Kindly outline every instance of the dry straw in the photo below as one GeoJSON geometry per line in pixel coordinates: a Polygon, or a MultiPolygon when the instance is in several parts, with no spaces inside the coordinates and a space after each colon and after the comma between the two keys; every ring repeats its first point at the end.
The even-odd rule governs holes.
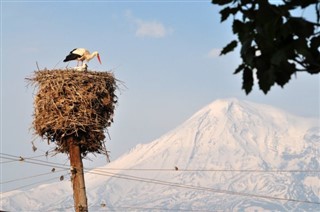
{"type": "Polygon", "coordinates": [[[113,122],[113,118],[117,97],[115,94],[117,87],[117,81],[112,73],[108,72],[102,72],[88,71],[84,72],[71,70],[46,70],[35,71],[34,76],[26,79],[38,88],[34,101],[34,117],[33,126],[36,134],[51,142],[57,142],[56,152],[69,153],[69,146],[67,143],[67,138],[72,137],[77,141],[80,146],[81,155],[85,156],[89,153],[99,153],[108,155],[105,145],[105,133],[107,128],[113,122]]]}

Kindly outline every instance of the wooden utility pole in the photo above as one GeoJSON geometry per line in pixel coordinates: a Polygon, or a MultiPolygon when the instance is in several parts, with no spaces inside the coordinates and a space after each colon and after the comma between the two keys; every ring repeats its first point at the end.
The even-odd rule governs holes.
{"type": "Polygon", "coordinates": [[[86,193],[84,176],[82,159],[80,150],[80,146],[76,143],[74,138],[71,137],[67,139],[69,146],[70,161],[72,185],[73,187],[74,207],[76,212],[87,212],[88,210],[86,193]]]}

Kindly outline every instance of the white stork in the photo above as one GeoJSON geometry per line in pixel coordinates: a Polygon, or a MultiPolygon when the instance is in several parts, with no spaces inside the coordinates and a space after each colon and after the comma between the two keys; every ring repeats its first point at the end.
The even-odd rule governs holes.
{"type": "Polygon", "coordinates": [[[83,48],[75,48],[67,55],[63,62],[71,61],[72,60],[76,60],[78,61],[77,66],[79,63],[79,61],[81,61],[83,66],[83,61],[85,60],[87,64],[92,58],[94,58],[96,56],[100,64],[102,64],[100,58],[99,53],[96,51],[91,54],[90,53],[89,51],[83,48]]]}

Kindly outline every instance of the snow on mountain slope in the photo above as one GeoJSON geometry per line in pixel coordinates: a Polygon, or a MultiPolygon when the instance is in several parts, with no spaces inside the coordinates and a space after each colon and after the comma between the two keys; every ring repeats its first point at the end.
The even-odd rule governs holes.
{"type": "MultiPolygon", "coordinates": [[[[273,107],[234,99],[216,101],[202,109],[178,127],[160,138],[148,144],[138,145],[128,153],[106,166],[92,170],[85,175],[89,207],[91,211],[102,211],[109,210],[118,211],[135,210],[197,210],[201,211],[238,210],[320,211],[320,132],[318,120],[294,116],[273,107]]],[[[43,185],[24,192],[18,191],[3,194],[0,204],[1,209],[13,211],[37,210],[41,211],[71,209],[73,202],[70,182],[60,182],[53,184],[43,185]]]]}

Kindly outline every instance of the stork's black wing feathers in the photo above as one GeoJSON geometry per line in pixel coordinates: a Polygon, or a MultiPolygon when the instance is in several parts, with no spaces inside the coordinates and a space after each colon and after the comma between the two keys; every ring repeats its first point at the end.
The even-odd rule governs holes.
{"type": "Polygon", "coordinates": [[[81,55],[70,53],[71,54],[67,55],[63,62],[72,61],[70,60],[75,60],[81,57],[81,55]]]}
{"type": "Polygon", "coordinates": [[[72,52],[74,51],[78,48],[74,48],[71,52],[70,50],[70,54],[74,53],[72,52]]]}

